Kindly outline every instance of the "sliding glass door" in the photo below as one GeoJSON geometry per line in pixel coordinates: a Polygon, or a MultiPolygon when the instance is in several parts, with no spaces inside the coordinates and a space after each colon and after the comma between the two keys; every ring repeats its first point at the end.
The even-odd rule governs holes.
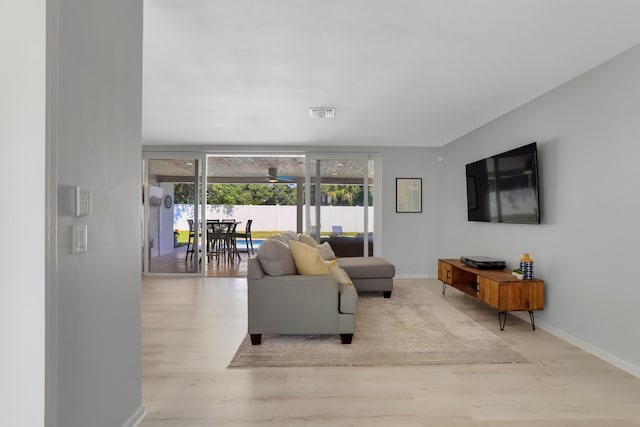
{"type": "Polygon", "coordinates": [[[375,223],[374,210],[375,190],[374,181],[377,158],[364,154],[339,154],[323,153],[321,154],[308,154],[306,158],[305,199],[305,232],[315,237],[318,242],[327,241],[334,244],[347,246],[362,245],[361,256],[373,255],[374,249],[375,223]]]}
{"type": "Polygon", "coordinates": [[[192,156],[159,154],[148,153],[144,157],[143,210],[144,214],[142,248],[144,273],[173,273],[200,274],[204,267],[201,256],[203,239],[202,220],[204,213],[202,201],[204,166],[203,158],[192,156]]]}

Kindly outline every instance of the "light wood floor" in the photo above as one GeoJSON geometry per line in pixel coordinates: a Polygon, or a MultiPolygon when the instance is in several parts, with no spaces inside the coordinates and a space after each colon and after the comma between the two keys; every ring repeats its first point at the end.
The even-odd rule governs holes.
{"type": "MultiPolygon", "coordinates": [[[[510,315],[504,332],[499,331],[496,312],[450,288],[445,298],[531,359],[531,364],[462,365],[415,367],[225,369],[246,332],[246,280],[238,278],[177,279],[160,277],[143,279],[143,400],[148,413],[140,427],[283,426],[518,426],[522,427],[543,426],[611,427],[640,426],[640,380],[541,330],[532,331],[529,324],[510,315]]],[[[440,282],[422,279],[435,298],[442,298],[440,282]]]]}

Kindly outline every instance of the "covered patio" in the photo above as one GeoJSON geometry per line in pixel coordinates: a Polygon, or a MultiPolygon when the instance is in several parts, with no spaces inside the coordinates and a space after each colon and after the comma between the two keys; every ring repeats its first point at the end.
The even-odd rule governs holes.
{"type": "MultiPolygon", "coordinates": [[[[235,258],[207,257],[200,239],[200,247],[195,251],[203,257],[193,257],[197,262],[192,261],[186,247],[174,244],[174,231],[178,231],[182,241],[189,232],[186,220],[195,218],[196,208],[191,198],[191,205],[175,202],[184,201],[184,195],[176,192],[177,185],[186,184],[192,186],[206,170],[207,194],[214,188],[209,184],[229,184],[241,186],[248,184],[260,184],[273,189],[277,186],[287,186],[289,191],[295,192],[295,205],[285,206],[274,205],[268,206],[216,205],[206,204],[206,219],[232,219],[239,222],[237,231],[243,231],[249,219],[253,219],[251,230],[254,240],[257,236],[264,237],[285,230],[301,232],[315,229],[315,225],[306,226],[304,216],[305,155],[206,155],[206,167],[188,160],[147,157],[148,185],[162,190],[158,201],[148,207],[145,224],[147,248],[143,246],[143,253],[148,252],[148,266],[145,272],[162,274],[181,273],[193,273],[202,269],[207,276],[230,277],[246,277],[246,260],[249,255],[241,238],[236,243],[241,256],[235,258]]],[[[346,235],[362,233],[365,228],[361,220],[352,220],[362,214],[363,206],[332,206],[332,195],[325,195],[319,191],[310,195],[313,204],[317,198],[322,206],[324,219],[320,228],[321,235],[329,236],[332,226],[341,226],[346,235]]],[[[320,161],[314,168],[321,178],[320,185],[349,186],[363,186],[363,173],[367,168],[366,161],[348,160],[320,161]]],[[[372,194],[373,171],[367,170],[369,186],[367,193],[372,194]]],[[[311,181],[313,188],[316,181],[314,176],[311,181]]],[[[254,251],[258,247],[254,241],[254,251]]]]}

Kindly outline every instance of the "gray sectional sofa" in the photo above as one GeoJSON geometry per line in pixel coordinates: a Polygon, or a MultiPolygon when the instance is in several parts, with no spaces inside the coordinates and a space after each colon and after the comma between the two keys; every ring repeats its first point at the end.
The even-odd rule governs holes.
{"type": "Polygon", "coordinates": [[[248,261],[248,331],[253,345],[261,344],[262,334],[340,334],[342,343],[347,345],[353,339],[354,321],[358,300],[358,292],[373,291],[382,291],[385,297],[390,297],[393,287],[393,276],[395,272],[393,265],[380,258],[372,257],[351,257],[335,259],[335,264],[326,258],[332,258],[332,252],[327,243],[317,252],[331,264],[332,274],[310,275],[298,274],[298,269],[289,248],[292,240],[298,241],[299,236],[292,232],[284,232],[280,235],[270,237],[261,244],[256,255],[251,256],[248,261]]]}
{"type": "Polygon", "coordinates": [[[370,256],[371,257],[339,257],[335,259],[337,263],[348,275],[351,279],[358,292],[382,292],[385,298],[390,298],[393,290],[393,278],[395,275],[395,266],[382,258],[370,256]]]}

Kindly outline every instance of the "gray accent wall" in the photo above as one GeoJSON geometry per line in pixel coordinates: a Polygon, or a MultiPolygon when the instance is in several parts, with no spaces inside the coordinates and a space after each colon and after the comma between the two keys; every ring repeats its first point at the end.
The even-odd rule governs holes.
{"type": "Polygon", "coordinates": [[[59,0],[58,68],[56,81],[57,95],[52,107],[56,112],[57,140],[56,159],[58,195],[56,285],[56,300],[50,308],[55,311],[57,330],[55,335],[57,379],[55,394],[57,405],[56,425],[62,427],[101,427],[130,426],[143,412],[141,390],[141,248],[141,110],[142,76],[142,1],[118,0],[59,0]],[[67,197],[76,185],[91,190],[92,213],[88,216],[75,217],[72,197],[67,197]],[[88,252],[72,253],[72,229],[73,225],[86,225],[88,229],[88,252]]]}
{"type": "Polygon", "coordinates": [[[2,2],[0,9],[0,50],[3,55],[0,82],[2,94],[0,105],[0,155],[4,162],[0,171],[4,188],[3,199],[8,207],[0,210],[4,244],[0,245],[0,296],[4,305],[0,313],[2,379],[0,383],[0,424],[9,426],[92,427],[132,427],[144,412],[141,397],[140,275],[141,185],[142,2],[126,0],[101,1],[37,0],[25,2],[2,2]],[[75,185],[91,190],[93,214],[85,217],[74,217],[73,198],[68,197],[75,185]],[[78,223],[88,225],[88,253],[71,253],[71,228],[78,223]]]}
{"type": "Polygon", "coordinates": [[[444,147],[442,177],[442,242],[440,257],[458,257],[462,255],[483,255],[505,258],[513,268],[526,251],[534,258],[534,274],[546,281],[546,307],[536,317],[540,326],[640,377],[640,342],[637,338],[638,318],[637,312],[640,295],[638,268],[640,264],[640,228],[639,224],[640,196],[640,47],[636,47],[444,147]],[[468,222],[466,218],[465,164],[534,141],[538,142],[541,183],[542,225],[517,225],[468,222]]]}

